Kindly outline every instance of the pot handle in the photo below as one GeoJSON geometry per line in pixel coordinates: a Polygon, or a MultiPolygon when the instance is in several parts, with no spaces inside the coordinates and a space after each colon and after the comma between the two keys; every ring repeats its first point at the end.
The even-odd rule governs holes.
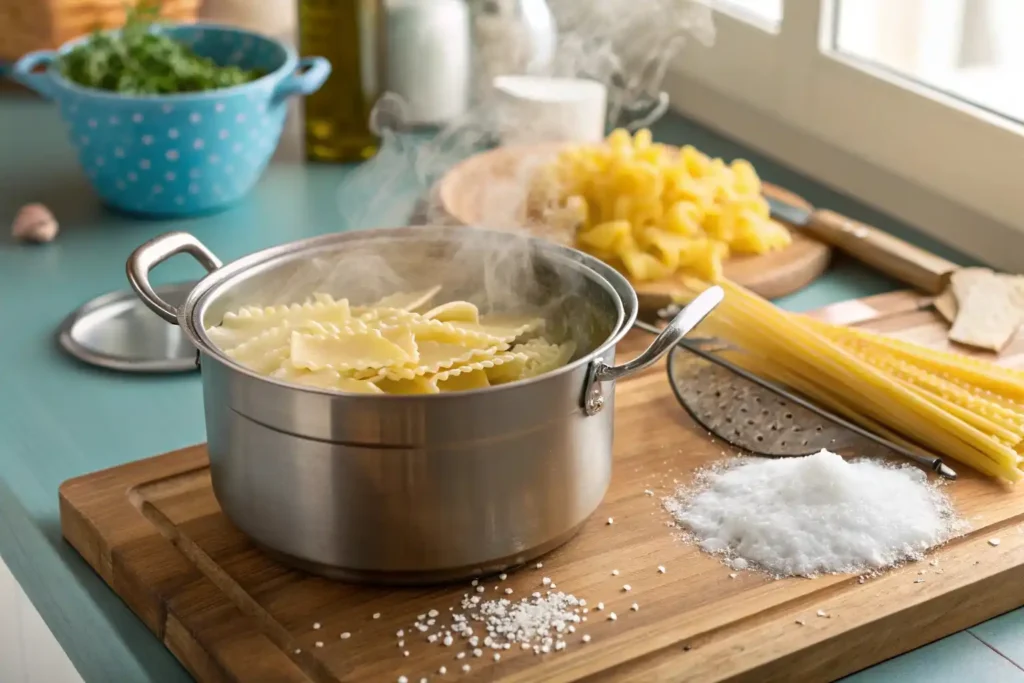
{"type": "Polygon", "coordinates": [[[186,232],[176,231],[161,235],[152,239],[135,249],[128,259],[126,266],[127,277],[133,290],[152,311],[171,324],[178,324],[177,309],[159,297],[154,290],[149,280],[150,271],[158,265],[174,255],[187,253],[191,255],[209,272],[219,269],[223,264],[213,253],[194,236],[186,232]]]}
{"type": "Polygon", "coordinates": [[[584,387],[582,406],[587,416],[595,415],[603,408],[605,401],[601,386],[604,382],[614,382],[645,369],[659,360],[674,347],[714,309],[724,299],[724,292],[721,287],[713,286],[701,293],[675,316],[645,351],[632,360],[620,365],[612,366],[598,360],[591,364],[584,387]]]}

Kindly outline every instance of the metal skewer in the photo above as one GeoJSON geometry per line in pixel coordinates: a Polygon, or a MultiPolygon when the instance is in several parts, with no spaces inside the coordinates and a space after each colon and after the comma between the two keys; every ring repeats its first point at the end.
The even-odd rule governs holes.
{"type": "MultiPolygon", "coordinates": [[[[843,427],[914,462],[935,472],[944,479],[953,480],[957,479],[957,473],[943,462],[940,457],[922,455],[876,434],[832,412],[813,403],[790,390],[758,376],[713,353],[700,348],[700,344],[709,340],[693,339],[684,339],[677,344],[687,351],[707,361],[715,364],[758,386],[827,420],[843,427]]],[[[661,332],[660,328],[637,319],[634,326],[642,331],[656,335],[661,332]]]]}

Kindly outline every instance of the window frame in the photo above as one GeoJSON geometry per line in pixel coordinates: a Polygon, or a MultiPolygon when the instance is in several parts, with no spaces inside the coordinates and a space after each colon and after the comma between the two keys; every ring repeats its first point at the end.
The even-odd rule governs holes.
{"type": "Polygon", "coordinates": [[[775,158],[801,172],[915,226],[920,231],[998,268],[1024,273],[1024,229],[1024,192],[1015,190],[1013,179],[1024,155],[1024,125],[892,72],[832,51],[838,0],[784,0],[783,17],[775,33],[726,11],[715,10],[716,39],[710,47],[690,42],[669,69],[665,86],[675,110],[775,158]]]}

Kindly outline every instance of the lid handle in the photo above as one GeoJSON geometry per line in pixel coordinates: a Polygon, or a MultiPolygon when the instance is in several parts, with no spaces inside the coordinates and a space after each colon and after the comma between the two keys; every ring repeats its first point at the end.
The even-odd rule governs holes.
{"type": "Polygon", "coordinates": [[[149,279],[150,271],[158,265],[175,255],[185,253],[190,254],[209,272],[219,269],[223,264],[213,253],[194,236],[186,232],[177,231],[158,236],[136,248],[127,260],[126,269],[128,280],[133,290],[152,311],[171,324],[178,324],[178,310],[162,299],[154,290],[149,279]]]}

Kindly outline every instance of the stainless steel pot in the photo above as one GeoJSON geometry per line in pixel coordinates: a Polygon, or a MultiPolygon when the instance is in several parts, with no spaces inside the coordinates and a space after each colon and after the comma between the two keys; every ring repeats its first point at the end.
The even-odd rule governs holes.
{"type": "Polygon", "coordinates": [[[537,239],[467,228],[418,227],[350,232],[305,240],[261,251],[225,266],[192,235],[180,232],[165,234],[139,247],[127,261],[128,281],[146,304],[167,321],[181,326],[199,351],[213,488],[224,513],[249,537],[287,563],[331,577],[392,583],[429,583],[496,571],[531,560],[569,540],[603,499],[611,477],[614,382],[656,362],[721,300],[721,289],[711,289],[680,313],[644,353],[625,365],[614,366],[615,345],[633,325],[638,306],[635,291],[617,271],[586,254],[537,239]],[[246,305],[267,305],[301,300],[314,291],[326,291],[362,304],[394,292],[425,288],[441,283],[441,300],[460,298],[503,309],[519,306],[544,313],[550,334],[576,340],[577,354],[567,366],[537,378],[474,391],[420,396],[348,394],[294,385],[257,374],[231,360],[212,343],[203,328],[219,324],[225,312],[246,305]],[[149,271],[170,256],[190,253],[209,271],[177,309],[159,298],[149,282],[149,271]]]}

